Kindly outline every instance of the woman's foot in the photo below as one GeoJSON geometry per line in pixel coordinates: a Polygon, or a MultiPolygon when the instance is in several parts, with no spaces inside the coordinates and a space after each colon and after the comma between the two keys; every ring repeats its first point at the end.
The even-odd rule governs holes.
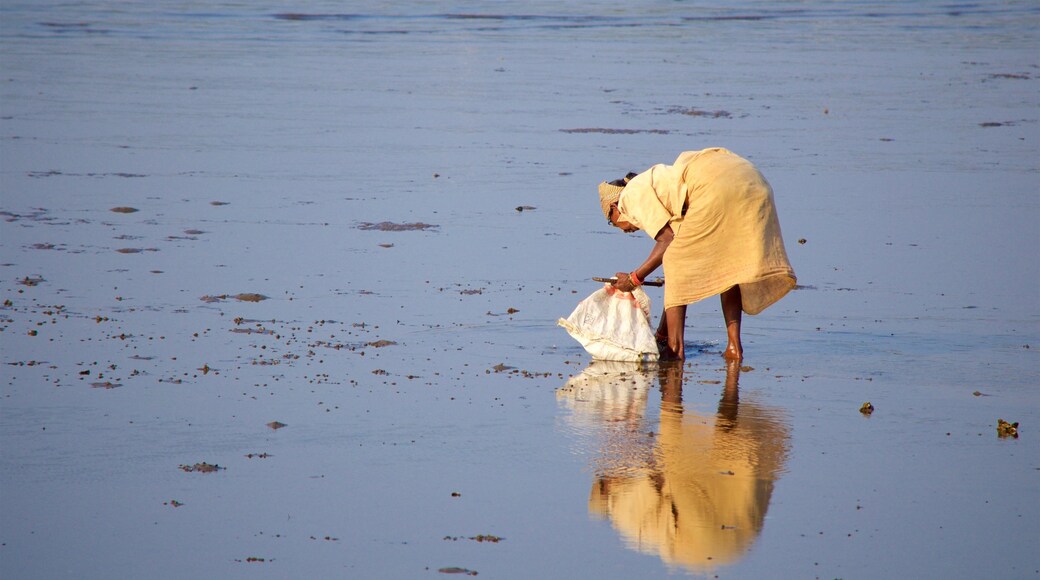
{"type": "Polygon", "coordinates": [[[685,361],[684,342],[684,336],[686,309],[685,304],[664,309],[661,316],[661,320],[655,335],[659,356],[659,361],[685,361]]]}
{"type": "Polygon", "coordinates": [[[724,358],[729,361],[742,361],[743,355],[742,348],[738,346],[731,343],[727,347],[723,354],[724,358]]]}
{"type": "Polygon", "coordinates": [[[666,338],[657,337],[657,346],[659,353],[659,360],[663,362],[682,360],[669,346],[666,338]]]}
{"type": "Polygon", "coordinates": [[[742,295],[739,286],[734,286],[721,294],[721,304],[727,331],[727,347],[722,356],[729,361],[738,361],[742,360],[743,351],[740,338],[741,334],[742,302],[742,295]]]}

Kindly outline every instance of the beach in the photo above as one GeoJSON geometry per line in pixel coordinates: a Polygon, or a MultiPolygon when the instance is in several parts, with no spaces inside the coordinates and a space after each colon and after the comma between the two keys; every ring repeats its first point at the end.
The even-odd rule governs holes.
{"type": "MultiPolygon", "coordinates": [[[[1040,576],[1040,259],[1040,9],[1033,3],[726,2],[707,8],[681,3],[301,2],[127,4],[6,1],[0,10],[0,572],[4,578],[671,578],[1026,578],[1040,576]],[[601,285],[591,280],[640,265],[653,243],[643,234],[625,235],[603,221],[595,185],[675,158],[682,150],[726,147],[753,161],[770,182],[798,288],[761,314],[743,318],[744,361],[726,367],[723,319],[715,297],[689,307],[684,366],[598,364],[555,323],[601,285]],[[1018,424],[1018,433],[998,432],[998,419],[1018,424]]],[[[662,290],[649,288],[656,325],[662,290]]]]}

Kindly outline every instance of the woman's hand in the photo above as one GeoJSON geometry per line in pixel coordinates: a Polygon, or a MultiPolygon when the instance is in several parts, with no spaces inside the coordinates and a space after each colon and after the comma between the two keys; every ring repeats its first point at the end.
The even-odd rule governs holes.
{"type": "Polygon", "coordinates": [[[624,272],[619,272],[615,274],[617,279],[613,284],[613,287],[624,292],[631,292],[637,287],[632,281],[629,274],[624,272]]]}
{"type": "MultiPolygon", "coordinates": [[[[655,239],[655,244],[650,254],[643,264],[636,268],[633,273],[641,272],[642,279],[645,280],[653,272],[662,265],[664,255],[668,247],[674,238],[674,233],[669,225],[665,225],[658,233],[655,239]]],[[[616,274],[617,280],[612,287],[627,292],[632,292],[637,285],[632,281],[630,273],[620,272],[616,274]]]]}
{"type": "MultiPolygon", "coordinates": [[[[665,225],[658,233],[655,239],[656,243],[648,257],[640,267],[632,271],[635,273],[641,270],[644,271],[642,275],[644,280],[662,264],[665,252],[674,238],[674,233],[669,225],[665,225]]],[[[638,286],[633,281],[630,273],[623,272],[619,272],[615,274],[617,280],[612,286],[620,291],[631,292],[638,286]]]]}

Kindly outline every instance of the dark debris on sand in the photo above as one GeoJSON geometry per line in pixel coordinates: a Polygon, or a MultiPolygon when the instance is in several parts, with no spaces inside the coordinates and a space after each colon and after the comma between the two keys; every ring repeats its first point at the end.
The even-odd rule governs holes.
{"type": "Polygon", "coordinates": [[[358,225],[358,229],[369,231],[375,230],[376,231],[392,232],[409,231],[422,231],[439,227],[439,225],[423,223],[424,222],[402,223],[397,223],[386,221],[378,223],[363,222],[358,225]]]}

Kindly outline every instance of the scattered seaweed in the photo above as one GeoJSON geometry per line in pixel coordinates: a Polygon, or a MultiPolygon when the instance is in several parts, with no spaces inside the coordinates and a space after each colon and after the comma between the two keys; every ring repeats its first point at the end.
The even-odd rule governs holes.
{"type": "Polygon", "coordinates": [[[603,128],[572,128],[570,129],[560,129],[560,132],[571,134],[585,134],[589,133],[610,134],[622,135],[643,134],[654,134],[667,135],[671,131],[662,129],[625,129],[603,128]]]}
{"type": "Polygon", "coordinates": [[[438,569],[438,573],[449,574],[462,574],[472,576],[478,575],[478,572],[464,568],[458,567],[446,567],[438,569]]]}
{"type": "Polygon", "coordinates": [[[183,471],[187,472],[210,473],[216,472],[227,468],[215,464],[210,464],[206,462],[201,462],[193,465],[180,465],[179,468],[183,471]]]}
{"type": "Polygon", "coordinates": [[[358,225],[358,229],[369,231],[397,232],[404,231],[423,231],[429,229],[441,227],[439,225],[423,223],[424,222],[402,223],[397,223],[385,221],[380,223],[363,222],[358,225]]]}
{"type": "Polygon", "coordinates": [[[135,208],[126,206],[117,206],[119,207],[114,207],[110,209],[111,212],[120,213],[134,213],[140,210],[135,208]]]}
{"type": "Polygon", "coordinates": [[[307,21],[314,20],[331,19],[329,15],[297,13],[277,13],[272,15],[273,18],[281,20],[294,21],[307,21]]]}
{"type": "Polygon", "coordinates": [[[987,77],[990,79],[1003,79],[1024,80],[1028,80],[1032,78],[1029,74],[1025,73],[992,73],[987,77]]]}
{"type": "Polygon", "coordinates": [[[88,177],[97,178],[110,177],[133,178],[140,178],[147,177],[147,175],[124,172],[116,172],[98,173],[94,172],[82,173],[67,173],[57,170],[48,170],[46,171],[31,171],[27,172],[28,177],[36,178],[62,176],[75,177],[88,177]]]}
{"type": "Polygon", "coordinates": [[[506,539],[498,536],[481,534],[479,535],[466,538],[458,536],[446,536],[442,539],[446,541],[458,541],[462,539],[467,539],[482,543],[486,542],[489,543],[498,543],[506,539]]]}
{"type": "Polygon", "coordinates": [[[730,112],[723,110],[710,111],[691,107],[674,107],[668,110],[669,113],[678,114],[695,117],[720,118],[730,118],[733,116],[730,112]]]}
{"type": "Polygon", "coordinates": [[[229,332],[241,334],[252,334],[273,335],[274,331],[261,327],[255,328],[234,328],[229,330],[229,332]]]}
{"type": "Polygon", "coordinates": [[[200,298],[203,302],[212,303],[222,302],[229,299],[233,299],[244,302],[259,302],[268,299],[268,297],[264,295],[256,293],[242,293],[234,295],[225,294],[217,295],[205,295],[200,298]]]}
{"type": "Polygon", "coordinates": [[[268,298],[268,297],[258,293],[239,293],[241,294],[234,295],[233,298],[239,301],[248,302],[259,302],[268,298]]]}

